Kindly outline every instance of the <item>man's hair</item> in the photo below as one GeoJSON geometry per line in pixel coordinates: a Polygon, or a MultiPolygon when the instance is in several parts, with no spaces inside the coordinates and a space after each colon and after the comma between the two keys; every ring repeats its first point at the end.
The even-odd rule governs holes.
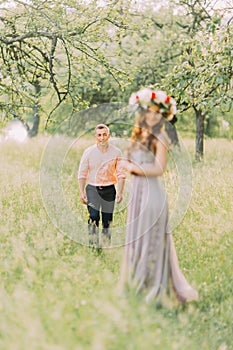
{"type": "Polygon", "coordinates": [[[97,129],[101,129],[106,128],[107,129],[107,133],[110,134],[110,130],[108,126],[104,124],[99,124],[95,127],[95,131],[96,133],[97,129]]]}

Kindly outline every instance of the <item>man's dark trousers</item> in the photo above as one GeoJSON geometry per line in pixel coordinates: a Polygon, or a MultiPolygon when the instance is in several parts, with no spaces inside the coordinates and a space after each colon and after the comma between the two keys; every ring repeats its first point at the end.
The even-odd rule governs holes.
{"type": "Polygon", "coordinates": [[[102,223],[103,229],[107,229],[112,221],[116,195],[115,185],[105,186],[94,186],[88,184],[86,187],[86,191],[88,203],[87,207],[90,217],[89,222],[94,223],[95,221],[96,226],[99,227],[100,215],[100,211],[102,216],[102,223]]]}

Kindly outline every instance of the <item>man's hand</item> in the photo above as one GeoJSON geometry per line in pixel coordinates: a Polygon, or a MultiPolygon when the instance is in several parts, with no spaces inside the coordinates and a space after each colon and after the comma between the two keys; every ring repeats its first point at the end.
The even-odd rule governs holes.
{"type": "Polygon", "coordinates": [[[116,198],[116,202],[119,203],[122,201],[123,197],[122,193],[117,193],[116,198]]]}
{"type": "Polygon", "coordinates": [[[84,193],[80,195],[80,200],[83,204],[87,204],[87,198],[85,193],[84,193]]]}

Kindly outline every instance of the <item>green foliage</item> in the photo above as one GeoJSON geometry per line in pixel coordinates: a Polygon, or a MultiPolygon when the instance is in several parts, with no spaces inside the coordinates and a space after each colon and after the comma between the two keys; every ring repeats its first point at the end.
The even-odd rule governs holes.
{"type": "MultiPolygon", "coordinates": [[[[123,296],[117,292],[123,248],[107,249],[100,253],[78,244],[62,234],[54,227],[44,208],[40,192],[39,180],[40,161],[48,139],[39,137],[15,148],[15,143],[1,143],[0,161],[1,165],[0,181],[1,185],[1,246],[0,261],[1,284],[0,343],[2,349],[26,349],[30,343],[30,349],[101,349],[105,350],[132,349],[177,349],[202,350],[231,348],[232,340],[232,310],[233,306],[232,273],[232,218],[230,214],[232,197],[232,165],[229,161],[232,156],[232,143],[226,140],[207,140],[205,161],[201,164],[194,162],[194,142],[191,138],[184,141],[193,162],[193,188],[191,202],[183,221],[173,234],[181,268],[192,285],[197,287],[200,297],[198,302],[163,310],[154,304],[146,305],[142,297],[130,292],[123,296]]],[[[88,140],[70,150],[66,157],[62,174],[63,188],[68,202],[73,211],[78,215],[85,212],[85,208],[79,203],[76,174],[77,166],[82,150],[92,140],[88,140]]],[[[115,225],[121,225],[126,220],[125,214],[115,216],[115,225]]]]}
{"type": "Polygon", "coordinates": [[[210,136],[228,136],[219,127],[219,118],[225,118],[232,112],[232,21],[227,22],[228,9],[218,11],[212,10],[213,2],[189,1],[169,1],[156,3],[149,1],[109,1],[103,6],[97,1],[59,0],[42,2],[34,1],[29,2],[15,1],[14,6],[4,9],[5,1],[0,10],[0,61],[2,69],[0,75],[0,108],[3,119],[11,118],[15,115],[28,120],[29,124],[33,121],[35,103],[39,102],[41,120],[40,131],[54,132],[64,120],[91,106],[114,102],[127,103],[131,93],[142,87],[151,85],[164,89],[177,100],[180,112],[179,119],[179,127],[186,132],[194,133],[196,112],[211,119],[211,130],[207,126],[206,133],[210,136]],[[39,98],[35,92],[35,83],[38,78],[42,89],[39,98]]]}
{"type": "Polygon", "coordinates": [[[127,17],[129,2],[119,1],[113,4],[109,3],[104,7],[99,5],[97,1],[66,1],[57,0],[53,2],[48,1],[41,3],[34,1],[26,4],[16,0],[11,6],[11,11],[1,6],[0,29],[0,61],[2,68],[0,79],[0,105],[6,112],[7,117],[11,110],[22,115],[30,106],[34,105],[34,83],[39,79],[43,90],[41,95],[48,95],[51,99],[41,108],[48,117],[55,107],[67,99],[72,105],[75,110],[82,108],[91,103],[91,96],[86,97],[88,92],[99,88],[99,77],[106,76],[106,72],[116,80],[120,86],[124,84],[125,72],[118,69],[111,63],[116,53],[119,41],[127,26],[127,17]],[[90,70],[93,74],[88,76],[90,70]]]}
{"type": "Polygon", "coordinates": [[[183,48],[183,53],[179,58],[178,64],[174,68],[166,82],[167,86],[172,87],[172,92],[177,98],[181,108],[186,109],[191,107],[204,113],[211,113],[216,106],[218,106],[226,111],[231,109],[232,105],[231,73],[232,65],[232,56],[230,52],[233,44],[232,39],[232,29],[226,25],[218,26],[214,32],[210,32],[207,24],[207,29],[196,33],[192,39],[185,38],[180,44],[183,48]]]}

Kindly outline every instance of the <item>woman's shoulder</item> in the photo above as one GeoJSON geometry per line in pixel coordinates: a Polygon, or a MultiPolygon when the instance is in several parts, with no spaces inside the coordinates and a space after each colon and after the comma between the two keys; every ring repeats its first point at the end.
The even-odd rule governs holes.
{"type": "Polygon", "coordinates": [[[171,145],[171,141],[166,132],[164,131],[160,132],[157,136],[157,139],[163,144],[167,147],[170,147],[171,145]]]}

